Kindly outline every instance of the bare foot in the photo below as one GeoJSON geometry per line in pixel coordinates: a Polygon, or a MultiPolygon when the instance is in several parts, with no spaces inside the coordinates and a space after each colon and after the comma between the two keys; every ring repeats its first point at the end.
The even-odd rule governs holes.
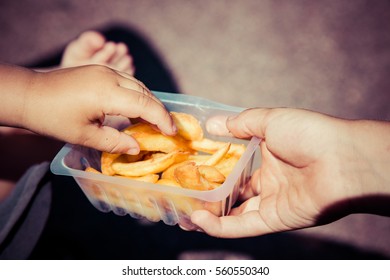
{"type": "Polygon", "coordinates": [[[132,56],[128,52],[127,46],[123,43],[107,42],[103,35],[94,31],[87,31],[82,33],[79,37],[67,45],[61,61],[60,67],[69,67],[90,64],[99,64],[104,65],[119,71],[125,72],[131,75],[134,75],[135,69],[132,56]]]}

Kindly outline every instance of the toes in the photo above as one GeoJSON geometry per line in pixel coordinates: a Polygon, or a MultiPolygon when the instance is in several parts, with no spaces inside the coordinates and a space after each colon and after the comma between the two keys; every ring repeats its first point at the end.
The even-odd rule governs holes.
{"type": "Polygon", "coordinates": [[[128,52],[127,46],[123,43],[106,42],[106,40],[103,35],[95,31],[85,31],[75,40],[68,44],[64,52],[61,62],[61,67],[70,67],[89,64],[99,64],[107,66],[119,71],[125,72],[131,75],[134,75],[135,69],[132,56],[128,52]]]}
{"type": "MultiPolygon", "coordinates": [[[[127,55],[128,57],[128,50],[126,45],[122,43],[117,43],[116,46],[115,52],[110,61],[108,62],[114,66],[121,62],[127,55]]],[[[116,69],[119,70],[121,69],[116,69]]]]}
{"type": "Polygon", "coordinates": [[[126,45],[123,43],[117,43],[116,47],[116,51],[112,58],[111,59],[108,65],[113,68],[120,71],[133,75],[135,69],[133,64],[133,60],[132,56],[128,53],[128,49],[126,45]]]}
{"type": "Polygon", "coordinates": [[[105,39],[103,35],[98,32],[94,31],[85,31],[80,35],[78,40],[80,44],[80,47],[88,48],[92,51],[95,52],[103,47],[105,43],[105,39]]]}
{"type": "Polygon", "coordinates": [[[104,47],[105,41],[104,37],[100,33],[93,31],[87,31],[82,33],[79,37],[70,43],[69,43],[64,52],[61,62],[61,67],[69,67],[87,64],[94,55],[94,54],[104,47]]]}
{"type": "Polygon", "coordinates": [[[112,60],[116,52],[116,44],[113,42],[107,42],[102,49],[95,53],[91,59],[91,62],[99,64],[103,64],[109,66],[110,61],[112,60]]]}
{"type": "Polygon", "coordinates": [[[132,62],[132,57],[128,56],[126,56],[121,59],[121,60],[116,63],[114,68],[120,71],[127,73],[134,76],[135,68],[132,62]]]}
{"type": "Polygon", "coordinates": [[[116,54],[118,57],[121,57],[128,54],[128,50],[127,46],[123,43],[117,43],[117,47],[116,54]]]}

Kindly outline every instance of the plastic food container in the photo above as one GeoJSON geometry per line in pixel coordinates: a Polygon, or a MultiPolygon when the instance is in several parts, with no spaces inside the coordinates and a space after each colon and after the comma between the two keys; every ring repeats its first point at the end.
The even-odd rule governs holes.
{"type": "Polygon", "coordinates": [[[227,215],[235,202],[242,188],[250,177],[254,167],[254,159],[258,149],[260,140],[254,137],[249,141],[225,137],[218,137],[208,134],[204,126],[205,122],[211,117],[217,115],[232,115],[242,111],[242,108],[228,106],[201,98],[182,94],[175,94],[159,92],[153,93],[164,103],[168,110],[193,114],[201,123],[206,137],[215,140],[246,144],[246,150],[230,174],[221,186],[211,191],[200,191],[148,183],[124,178],[103,175],[83,171],[87,165],[100,170],[100,160],[101,152],[89,148],[67,144],[58,153],[51,163],[51,171],[58,175],[72,176],[78,184],[88,199],[94,207],[103,212],[113,211],[115,214],[123,216],[127,214],[134,218],[145,218],[154,222],[162,221],[169,226],[178,224],[189,229],[195,229],[190,220],[190,215],[194,210],[206,209],[219,216],[227,215]]]}

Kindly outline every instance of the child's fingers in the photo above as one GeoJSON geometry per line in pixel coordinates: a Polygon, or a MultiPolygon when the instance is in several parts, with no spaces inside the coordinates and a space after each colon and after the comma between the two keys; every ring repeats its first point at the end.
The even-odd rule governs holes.
{"type": "Polygon", "coordinates": [[[111,127],[107,126],[101,126],[91,125],[85,129],[85,131],[87,138],[82,141],[84,142],[80,144],[94,148],[98,150],[113,153],[138,154],[140,150],[137,142],[134,138],[111,127]]]}
{"type": "Polygon", "coordinates": [[[148,88],[141,82],[131,77],[125,77],[125,73],[121,72],[119,74],[123,77],[118,77],[118,82],[121,87],[124,88],[136,91],[142,94],[152,95],[152,94],[148,88]]]}
{"type": "Polygon", "coordinates": [[[127,73],[117,71],[118,75],[119,74],[124,78],[119,78],[118,80],[121,87],[134,90],[138,92],[148,96],[158,103],[162,106],[163,106],[162,102],[154,95],[152,93],[143,83],[127,73]]]}
{"type": "Polygon", "coordinates": [[[152,124],[156,125],[162,132],[168,135],[172,135],[176,133],[176,128],[170,115],[160,101],[155,96],[120,87],[116,91],[116,97],[108,96],[104,113],[110,115],[121,115],[128,118],[141,118],[152,124]]]}

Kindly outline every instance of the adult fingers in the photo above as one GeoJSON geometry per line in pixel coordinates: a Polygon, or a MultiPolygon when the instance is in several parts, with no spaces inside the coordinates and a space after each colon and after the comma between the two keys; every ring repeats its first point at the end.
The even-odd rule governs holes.
{"type": "Polygon", "coordinates": [[[204,210],[199,210],[194,212],[191,216],[191,221],[207,234],[211,236],[226,238],[239,238],[244,237],[257,236],[272,232],[262,220],[258,210],[250,211],[237,216],[228,216],[218,217],[214,215],[208,211],[204,210]]]}
{"type": "Polygon", "coordinates": [[[229,131],[236,137],[241,138],[248,138],[254,136],[264,139],[265,137],[265,132],[268,124],[268,120],[270,115],[271,109],[259,108],[251,108],[253,109],[248,109],[242,112],[238,116],[228,118],[226,122],[226,126],[229,131]]]}
{"type": "Polygon", "coordinates": [[[226,125],[227,119],[228,121],[229,116],[225,115],[219,115],[211,117],[210,117],[206,122],[205,126],[207,131],[211,134],[219,136],[228,136],[232,137],[233,136],[228,129],[226,125]]]}
{"type": "Polygon", "coordinates": [[[261,171],[261,166],[259,169],[255,170],[251,177],[251,178],[247,184],[246,183],[245,187],[241,193],[239,199],[243,201],[244,201],[252,197],[259,195],[261,192],[261,175],[260,177],[261,171]]]}
{"type": "Polygon", "coordinates": [[[232,136],[240,138],[249,138],[253,136],[256,136],[260,138],[265,138],[265,129],[267,125],[267,118],[269,115],[270,109],[252,108],[253,109],[248,109],[235,116],[226,116],[220,115],[211,117],[206,123],[206,128],[208,132],[215,135],[224,136],[232,136]]]}

